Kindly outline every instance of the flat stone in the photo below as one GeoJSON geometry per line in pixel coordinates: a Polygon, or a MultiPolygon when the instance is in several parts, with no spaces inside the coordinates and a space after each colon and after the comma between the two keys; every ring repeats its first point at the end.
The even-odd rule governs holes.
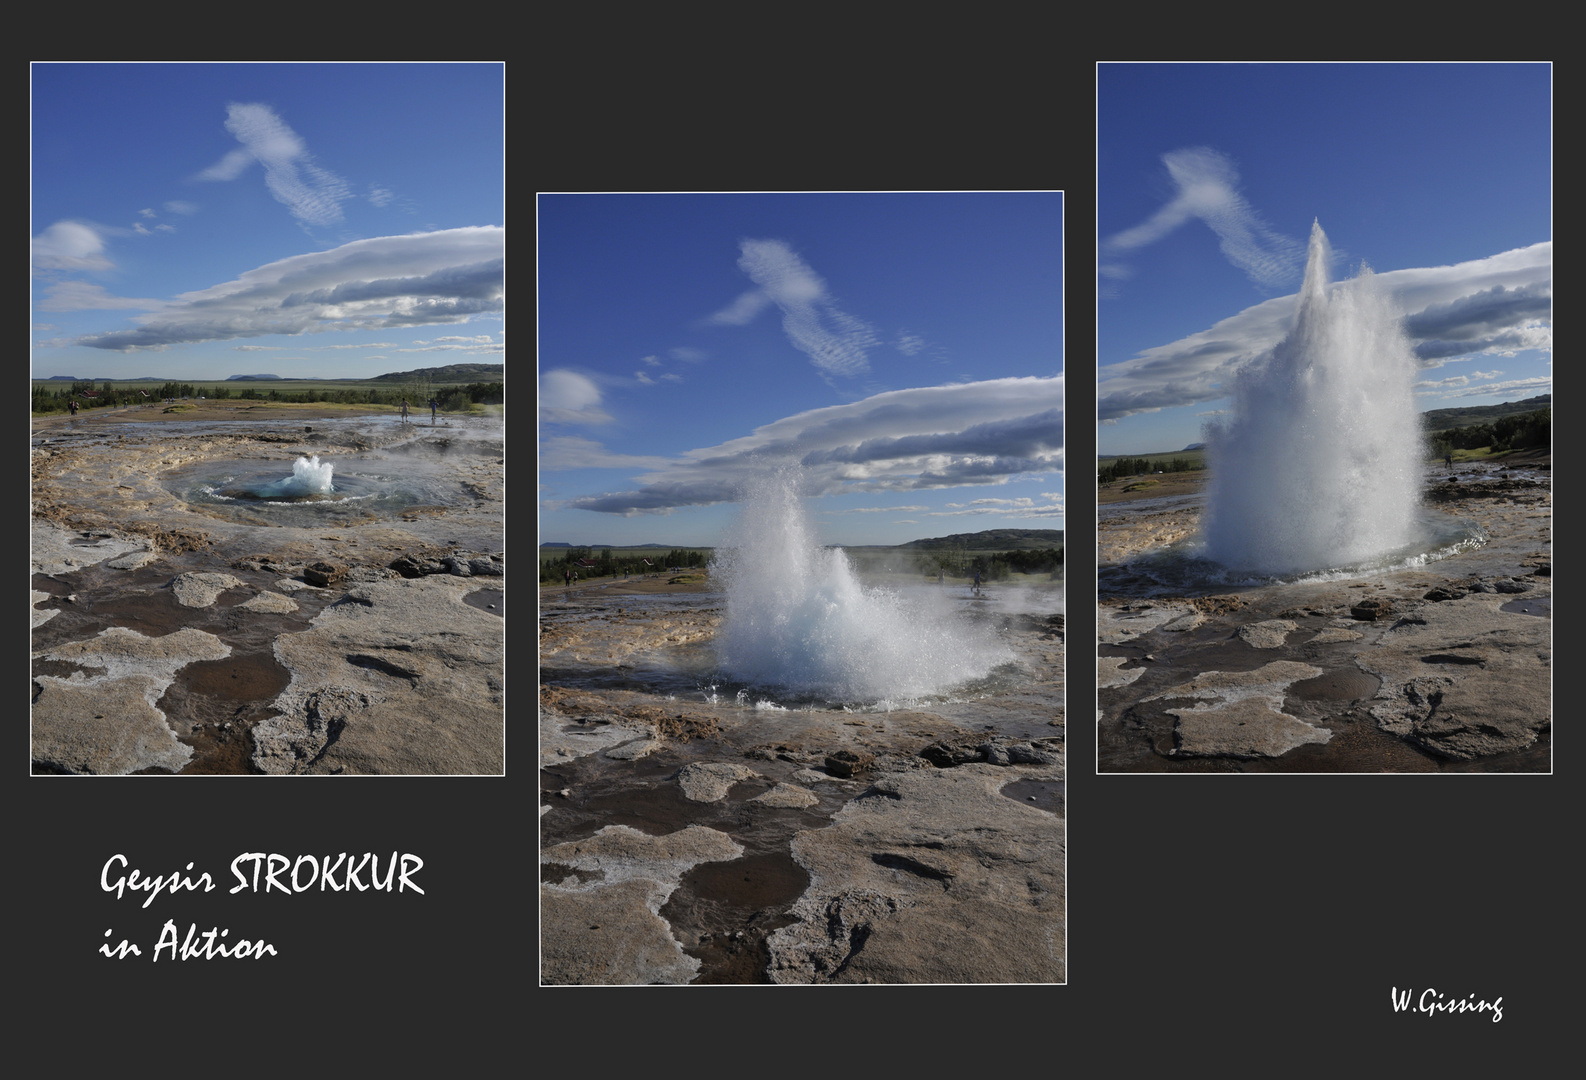
{"type": "Polygon", "coordinates": [[[1238,636],[1248,644],[1255,648],[1267,649],[1280,648],[1285,642],[1287,634],[1299,628],[1295,622],[1284,619],[1275,619],[1244,625],[1239,628],[1238,636]]]}
{"type": "Polygon", "coordinates": [[[541,864],[565,867],[574,872],[559,881],[540,884],[540,950],[542,982],[562,985],[688,983],[699,971],[700,961],[686,954],[659,913],[688,870],[701,863],[737,859],[745,849],[722,832],[696,825],[664,836],[651,836],[621,824],[604,827],[591,837],[541,849],[541,864]]]}
{"type": "Polygon", "coordinates": [[[37,654],[39,658],[76,663],[85,669],[65,677],[42,675],[34,677],[41,690],[32,708],[32,757],[35,762],[66,772],[121,775],[154,766],[179,771],[193,755],[190,748],[179,742],[157,704],[180,668],[194,661],[224,659],[232,650],[215,636],[190,628],[159,637],[148,637],[128,628],[113,627],[88,640],[63,644],[37,654]]]}
{"type": "Polygon", "coordinates": [[[498,774],[504,766],[504,637],[501,619],[462,603],[470,583],[446,576],[415,580],[395,579],[354,586],[341,601],[320,611],[307,631],[278,635],[273,646],[276,659],[292,672],[292,682],[272,704],[279,713],[254,726],[254,765],[269,773],[434,774],[469,775],[498,774]]]}
{"type": "Polygon", "coordinates": [[[1252,672],[1209,671],[1146,700],[1182,698],[1208,698],[1208,704],[1163,710],[1177,718],[1175,731],[1178,742],[1173,754],[1187,756],[1275,757],[1303,744],[1328,742],[1332,733],[1281,711],[1284,697],[1291,684],[1323,674],[1323,669],[1295,661],[1274,661],[1252,672]]]}
{"type": "Polygon", "coordinates": [[[244,609],[269,613],[288,613],[298,610],[298,604],[293,600],[279,593],[263,592],[237,606],[244,609]]]}
{"type": "Polygon", "coordinates": [[[799,921],[777,930],[766,940],[771,954],[770,977],[777,983],[1051,983],[1065,980],[1064,845],[1062,818],[1001,795],[1008,770],[978,762],[947,770],[929,769],[886,775],[839,811],[828,828],[799,832],[791,845],[795,860],[811,874],[811,884],[788,912],[799,921]],[[974,927],[972,942],[964,928],[974,927]]]}
{"type": "Polygon", "coordinates": [[[779,783],[771,790],[753,798],[750,802],[762,803],[773,807],[801,809],[819,803],[819,798],[809,789],[793,784],[779,783]]]}
{"type": "Polygon", "coordinates": [[[1427,605],[1383,634],[1378,646],[1357,658],[1357,665],[1384,680],[1371,713],[1383,729],[1445,758],[1465,760],[1528,748],[1551,723],[1551,620],[1502,611],[1501,594],[1473,593],[1463,598],[1427,605]]]}
{"type": "Polygon", "coordinates": [[[1097,660],[1098,668],[1098,686],[1103,688],[1127,685],[1135,681],[1143,675],[1147,669],[1142,667],[1123,669],[1124,664],[1131,662],[1130,657],[1099,656],[1097,660]]]}
{"type": "Polygon", "coordinates": [[[696,762],[686,765],[679,771],[678,781],[686,797],[696,802],[714,802],[723,799],[735,783],[758,776],[754,770],[740,764],[715,762],[705,763],[696,762]]]}
{"type": "Polygon", "coordinates": [[[181,605],[188,607],[207,607],[213,604],[221,593],[244,584],[242,580],[228,574],[213,572],[196,572],[179,575],[169,584],[181,605]]]}

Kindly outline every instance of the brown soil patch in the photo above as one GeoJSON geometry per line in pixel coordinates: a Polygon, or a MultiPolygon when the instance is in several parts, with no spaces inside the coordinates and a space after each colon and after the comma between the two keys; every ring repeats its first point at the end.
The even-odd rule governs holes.
{"type": "Polygon", "coordinates": [[[1203,491],[1209,474],[1205,469],[1185,474],[1166,474],[1150,477],[1131,477],[1099,486],[1097,496],[1098,504],[1104,504],[1198,493],[1203,491]],[[1143,479],[1149,479],[1159,481],[1134,491],[1123,490],[1143,479]]]}

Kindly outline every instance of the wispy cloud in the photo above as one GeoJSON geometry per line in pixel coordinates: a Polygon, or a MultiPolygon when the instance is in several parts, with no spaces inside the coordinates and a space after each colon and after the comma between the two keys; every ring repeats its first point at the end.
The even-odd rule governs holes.
{"type": "Polygon", "coordinates": [[[773,303],[782,312],[784,329],[793,345],[806,354],[828,380],[834,376],[857,377],[870,371],[867,350],[882,343],[877,331],[866,322],[839,309],[828,293],[825,281],[783,241],[746,239],[741,241],[738,266],[757,286],[705,320],[716,325],[744,325],[773,303]]]}
{"type": "MultiPolygon", "coordinates": [[[[665,467],[639,477],[637,490],[573,498],[561,505],[628,516],[734,501],[745,477],[775,462],[795,461],[803,465],[812,496],[842,492],[913,491],[1004,483],[1014,478],[1062,471],[1063,379],[1057,376],[1012,378],[886,392],[855,402],[800,413],[756,429],[752,434],[719,445],[688,451],[665,467]]],[[[595,393],[598,405],[598,391],[591,383],[583,393],[595,393]]]]}
{"type": "Polygon", "coordinates": [[[161,302],[157,311],[135,318],[136,328],[85,336],[69,343],[124,352],[195,342],[352,329],[361,330],[465,322],[474,315],[504,309],[504,228],[480,226],[426,233],[359,240],[327,251],[289,257],[243,273],[238,279],[161,302]]]}
{"type": "Polygon", "coordinates": [[[144,298],[119,297],[110,293],[101,286],[79,281],[64,281],[49,286],[44,290],[44,298],[36,304],[37,310],[50,311],[136,309],[145,311],[163,306],[163,301],[144,298]]]}
{"type": "Polygon", "coordinates": [[[226,181],[238,178],[255,160],[264,167],[268,191],[305,226],[328,226],[343,220],[340,202],[353,196],[346,180],[317,165],[302,139],[268,105],[230,103],[225,127],[243,144],[197,175],[197,180],[226,181]]]}
{"type": "MultiPolygon", "coordinates": [[[[1403,323],[1423,368],[1435,368],[1455,358],[1511,354],[1520,349],[1551,350],[1551,241],[1451,266],[1397,270],[1376,274],[1377,283],[1391,292],[1406,317],[1403,323]]],[[[1105,423],[1136,413],[1213,401],[1225,397],[1235,371],[1266,354],[1289,332],[1296,296],[1269,299],[1198,333],[1101,368],[1098,386],[1098,418],[1105,423]]],[[[1492,383],[1470,392],[1495,393],[1492,383]]]]}
{"type": "MultiPolygon", "coordinates": [[[[1191,220],[1201,220],[1217,234],[1223,255],[1262,288],[1274,288],[1296,278],[1303,267],[1305,243],[1272,230],[1238,189],[1239,176],[1232,158],[1206,146],[1176,150],[1161,156],[1176,190],[1175,197],[1145,221],[1105,239],[1101,244],[1100,275],[1112,281],[1127,279],[1132,271],[1122,257],[1157,241],[1191,220]]],[[[1116,295],[1116,287],[1102,285],[1105,295],[1116,295]]]]}

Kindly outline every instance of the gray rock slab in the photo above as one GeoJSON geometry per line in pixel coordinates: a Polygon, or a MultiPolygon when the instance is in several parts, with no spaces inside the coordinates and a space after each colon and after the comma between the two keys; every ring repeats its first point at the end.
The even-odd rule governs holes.
{"type": "Polygon", "coordinates": [[[222,659],[231,654],[230,648],[213,635],[190,628],[159,637],[148,637],[127,628],[113,627],[88,640],[62,644],[38,654],[39,658],[77,663],[85,669],[65,677],[44,675],[34,677],[41,690],[32,710],[32,760],[72,773],[124,774],[155,766],[179,771],[193,755],[191,749],[179,741],[157,704],[180,668],[193,661],[222,659]]]}
{"type": "Polygon", "coordinates": [[[1124,670],[1122,666],[1131,660],[1127,657],[1099,656],[1097,660],[1098,668],[1098,685],[1102,688],[1127,685],[1135,681],[1145,673],[1146,668],[1140,667],[1124,670]]]}
{"type": "Polygon", "coordinates": [[[272,704],[279,714],[254,726],[255,764],[268,773],[427,774],[471,775],[500,773],[504,766],[504,637],[502,620],[462,603],[471,583],[450,576],[372,582],[354,587],[317,616],[307,631],[276,637],[273,654],[293,674],[290,685],[272,704]]]}
{"type": "Polygon", "coordinates": [[[686,954],[659,913],[688,870],[699,863],[736,859],[745,849],[722,832],[696,825],[664,836],[652,836],[623,825],[602,827],[594,836],[541,849],[541,862],[574,871],[559,881],[541,883],[541,982],[557,985],[687,983],[698,973],[700,962],[686,954]]]}
{"type": "Polygon", "coordinates": [[[109,560],[116,560],[131,556],[142,558],[133,562],[133,566],[154,557],[150,542],[143,538],[103,529],[83,530],[68,529],[34,519],[31,527],[30,542],[31,565],[34,573],[53,574],[66,573],[109,560]]]}
{"type": "Polygon", "coordinates": [[[193,572],[177,576],[170,585],[180,604],[187,607],[207,607],[213,604],[221,593],[244,584],[241,580],[231,575],[217,572],[193,572]]]}
{"type": "Polygon", "coordinates": [[[58,609],[39,610],[37,606],[38,604],[51,599],[51,594],[35,590],[30,590],[30,613],[31,627],[35,628],[47,622],[60,613],[58,609]]]}
{"type": "Polygon", "coordinates": [[[1184,756],[1274,757],[1307,743],[1327,743],[1332,733],[1282,711],[1283,699],[1291,684],[1323,674],[1323,669],[1294,661],[1276,661],[1249,672],[1208,671],[1148,699],[1201,698],[1207,703],[1165,711],[1177,718],[1176,732],[1179,742],[1173,753],[1184,756]]]}
{"type": "Polygon", "coordinates": [[[799,920],[768,937],[771,979],[779,983],[1051,983],[1065,981],[1064,838],[1062,818],[999,794],[1010,779],[1008,768],[978,763],[945,769],[928,769],[884,776],[839,811],[828,828],[799,832],[792,843],[793,856],[811,875],[811,885],[790,911],[799,920]]]}
{"type": "Polygon", "coordinates": [[[1288,620],[1277,619],[1242,625],[1238,631],[1238,636],[1253,648],[1270,649],[1282,647],[1288,634],[1298,628],[1295,622],[1288,620]]]}
{"type": "Polygon", "coordinates": [[[817,804],[820,800],[813,792],[806,788],[793,784],[779,783],[773,789],[751,799],[749,801],[780,808],[802,808],[817,804]]]}
{"type": "Polygon", "coordinates": [[[603,751],[611,752],[624,746],[654,738],[653,726],[634,726],[616,714],[598,715],[575,720],[561,715],[553,710],[542,708],[539,717],[539,754],[542,767],[603,751]]]}
{"type": "Polygon", "coordinates": [[[1098,608],[1098,642],[1105,644],[1119,644],[1197,612],[1193,605],[1182,601],[1162,601],[1130,605],[1126,608],[1104,605],[1098,608]]]}
{"type": "Polygon", "coordinates": [[[760,775],[753,770],[740,764],[713,762],[697,762],[686,765],[679,771],[678,781],[686,797],[693,801],[704,802],[715,802],[725,797],[735,783],[760,775]]]}
{"type": "Polygon", "coordinates": [[[243,609],[271,613],[288,613],[298,610],[298,604],[293,600],[279,593],[267,592],[262,592],[237,606],[243,609]]]}
{"type": "Polygon", "coordinates": [[[1473,593],[1463,598],[1429,603],[1400,619],[1382,635],[1377,647],[1356,657],[1356,665],[1384,680],[1371,711],[1380,727],[1440,756],[1462,761],[1529,747],[1551,723],[1551,619],[1500,610],[1506,595],[1473,593]]]}

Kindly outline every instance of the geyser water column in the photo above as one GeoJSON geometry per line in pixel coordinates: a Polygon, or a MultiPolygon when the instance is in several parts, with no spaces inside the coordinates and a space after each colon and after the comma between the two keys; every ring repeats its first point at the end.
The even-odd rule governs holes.
{"type": "Polygon", "coordinates": [[[1012,653],[986,626],[972,622],[944,598],[937,602],[859,583],[842,549],[822,547],[811,530],[801,498],[802,469],[786,465],[760,474],[746,485],[740,514],[716,554],[711,571],[725,582],[726,615],[717,638],[718,661],[723,674],[758,687],[775,687],[852,704],[895,702],[940,693],[987,674],[999,664],[1012,660],[1012,653]]]}
{"type": "Polygon", "coordinates": [[[256,489],[254,493],[258,498],[301,498],[332,494],[334,466],[329,462],[322,462],[317,454],[309,458],[300,456],[293,462],[292,475],[256,489]]]}
{"type": "Polygon", "coordinates": [[[1206,428],[1211,479],[1204,533],[1207,557],[1231,569],[1279,575],[1357,566],[1406,546],[1413,539],[1420,486],[1421,438],[1412,390],[1417,365],[1393,301],[1365,266],[1354,279],[1329,287],[1330,246],[1318,223],[1311,232],[1307,265],[1292,329],[1270,356],[1240,372],[1233,390],[1231,416],[1206,428]]]}

